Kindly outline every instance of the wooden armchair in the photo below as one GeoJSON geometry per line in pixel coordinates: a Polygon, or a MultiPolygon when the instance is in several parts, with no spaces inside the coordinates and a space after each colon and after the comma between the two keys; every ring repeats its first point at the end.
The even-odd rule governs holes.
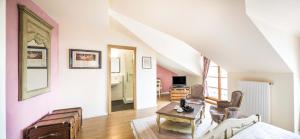
{"type": "Polygon", "coordinates": [[[230,118],[236,117],[237,116],[236,114],[241,104],[243,95],[244,94],[240,91],[233,91],[231,97],[231,101],[217,101],[217,106],[211,106],[210,108],[210,112],[212,119],[212,121],[214,121],[218,123],[222,122],[223,120],[227,118],[228,114],[230,114],[230,118]],[[235,114],[233,114],[234,112],[235,114]]]}
{"type": "Polygon", "coordinates": [[[204,92],[204,88],[201,84],[198,84],[191,86],[191,93],[186,96],[186,100],[191,103],[197,103],[202,104],[205,100],[204,92]]]}
{"type": "Polygon", "coordinates": [[[217,101],[217,107],[220,108],[236,107],[240,107],[242,100],[243,95],[241,91],[234,91],[233,93],[232,91],[231,100],[232,101],[224,101],[220,100],[222,101],[217,101]]]}
{"type": "MultiPolygon", "coordinates": [[[[203,85],[199,84],[194,84],[196,85],[191,86],[191,93],[186,96],[186,99],[187,103],[192,103],[196,104],[203,105],[203,113],[205,113],[205,102],[204,89],[203,85]]],[[[205,117],[205,114],[202,115],[205,117]]]]}

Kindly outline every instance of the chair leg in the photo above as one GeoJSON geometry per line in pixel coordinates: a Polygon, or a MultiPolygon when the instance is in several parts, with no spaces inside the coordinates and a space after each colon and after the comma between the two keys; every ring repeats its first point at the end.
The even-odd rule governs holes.
{"type": "Polygon", "coordinates": [[[203,114],[204,112],[203,117],[204,119],[205,117],[205,113],[206,115],[205,110],[205,106],[203,109],[203,114]]]}

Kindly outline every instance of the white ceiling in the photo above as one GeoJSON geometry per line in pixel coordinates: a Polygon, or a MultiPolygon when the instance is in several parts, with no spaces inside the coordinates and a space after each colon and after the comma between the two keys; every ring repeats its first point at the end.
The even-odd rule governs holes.
{"type": "Polygon", "coordinates": [[[81,0],[33,0],[36,4],[40,6],[44,10],[55,20],[58,22],[61,29],[68,31],[77,32],[79,37],[85,33],[90,34],[105,34],[109,25],[109,18],[107,12],[109,4],[107,0],[85,0],[87,1],[81,0]],[[76,31],[72,30],[75,28],[69,26],[76,26],[76,31]]]}
{"type": "MultiPolygon", "coordinates": [[[[187,69],[174,61],[174,60],[168,58],[160,54],[155,50],[151,49],[156,52],[156,56],[157,64],[179,75],[190,75],[194,76],[195,74],[191,72],[189,71],[191,70],[187,69]]],[[[112,17],[110,21],[111,29],[118,32],[135,41],[139,42],[143,42],[142,40],[135,35],[122,25],[118,22],[115,20],[113,20],[112,17]]]]}
{"type": "MultiPolygon", "coordinates": [[[[92,41],[96,39],[103,39],[103,37],[107,37],[109,35],[109,31],[106,30],[109,29],[109,25],[114,28],[118,28],[118,31],[127,35],[130,34],[124,29],[120,29],[120,27],[116,27],[116,24],[109,20],[108,11],[109,6],[108,5],[108,0],[94,0],[82,1],[78,0],[74,1],[75,0],[66,0],[62,1],[58,0],[32,0],[43,9],[54,19],[59,23],[60,30],[60,34],[65,34],[59,36],[64,36],[64,39],[74,39],[74,41],[81,39],[83,35],[88,36],[94,35],[94,37],[88,39],[92,41]],[[70,36],[70,31],[73,36],[70,36]]],[[[179,74],[195,75],[195,70],[190,69],[183,66],[172,60],[165,57],[161,56],[161,54],[157,54],[159,64],[164,67],[168,67],[173,71],[179,74]]],[[[198,69],[200,72],[200,68],[197,68],[197,75],[199,74],[198,69]]],[[[195,52],[199,53],[192,48],[195,52]]],[[[130,37],[136,39],[138,38],[130,37]]]]}
{"type": "Polygon", "coordinates": [[[243,0],[233,0],[229,1],[223,0],[191,0],[187,2],[186,0],[132,0],[111,0],[110,3],[113,10],[143,23],[156,29],[171,35],[184,41],[214,61],[228,71],[233,72],[290,72],[287,66],[280,57],[247,16],[245,12],[245,4],[243,0]]]}
{"type": "Polygon", "coordinates": [[[246,0],[247,13],[250,14],[272,26],[286,32],[300,36],[300,0],[246,0]]]}
{"type": "MultiPolygon", "coordinates": [[[[184,41],[225,68],[227,70],[232,72],[239,71],[279,72],[290,72],[287,66],[251,22],[248,18],[245,12],[245,4],[243,0],[233,0],[229,1],[223,0],[191,0],[189,1],[183,0],[110,0],[110,4],[112,9],[127,16],[184,41]]],[[[67,30],[72,28],[68,28],[68,25],[76,24],[76,30],[72,32],[78,32],[78,38],[85,33],[92,33],[101,37],[109,25],[108,8],[109,4],[108,0],[91,0],[85,1],[81,0],[32,0],[45,10],[53,18],[59,23],[61,29],[67,30]]]]}
{"type": "Polygon", "coordinates": [[[189,70],[177,63],[170,59],[169,59],[166,57],[158,53],[157,53],[156,57],[157,61],[157,64],[177,74],[178,75],[185,75],[196,76],[200,76],[193,73],[189,72],[189,70]]]}
{"type": "MultiPolygon", "coordinates": [[[[111,10],[110,10],[109,14],[110,14],[112,23],[116,23],[112,21],[118,22],[120,27],[114,27],[117,28],[123,28],[123,32],[130,32],[140,40],[142,40],[149,47],[156,51],[160,58],[158,60],[161,65],[166,67],[172,63],[173,65],[171,70],[176,71],[184,71],[185,74],[201,76],[201,72],[202,65],[201,58],[201,54],[196,50],[187,44],[182,41],[167,34],[161,32],[134,20],[130,18],[124,16],[111,10]],[[163,55],[164,59],[160,57],[163,55]],[[168,62],[162,62],[164,61],[170,61],[168,62]]],[[[130,33],[125,33],[128,34],[130,33]]]]}

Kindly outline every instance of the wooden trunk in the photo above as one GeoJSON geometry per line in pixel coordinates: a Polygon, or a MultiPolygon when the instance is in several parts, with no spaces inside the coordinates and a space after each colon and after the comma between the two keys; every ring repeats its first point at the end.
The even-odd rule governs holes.
{"type": "Polygon", "coordinates": [[[82,124],[82,108],[81,107],[77,107],[75,108],[61,109],[59,109],[52,111],[52,114],[60,114],[64,113],[77,112],[79,116],[80,121],[79,126],[80,127],[79,130],[81,128],[82,124]]]}
{"type": "Polygon", "coordinates": [[[75,127],[72,125],[75,125],[75,121],[73,117],[65,117],[67,118],[56,119],[44,121],[39,121],[26,128],[24,132],[24,138],[27,139],[75,139],[75,135],[74,130],[75,132],[75,127]]]}
{"type": "Polygon", "coordinates": [[[73,127],[74,125],[74,129],[73,133],[74,131],[75,135],[76,136],[80,128],[80,124],[79,113],[75,112],[68,112],[70,113],[65,113],[53,114],[49,114],[45,116],[41,119],[39,120],[42,121],[47,121],[56,119],[69,118],[73,118],[74,120],[75,121],[73,127]]]}

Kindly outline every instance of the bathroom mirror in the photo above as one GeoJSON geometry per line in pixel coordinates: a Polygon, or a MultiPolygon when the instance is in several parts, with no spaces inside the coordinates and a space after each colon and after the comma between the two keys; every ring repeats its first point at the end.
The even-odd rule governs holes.
{"type": "Polygon", "coordinates": [[[120,69],[121,65],[120,61],[120,57],[112,57],[111,60],[111,72],[114,73],[120,73],[120,69]]]}
{"type": "Polygon", "coordinates": [[[34,13],[22,5],[18,5],[19,15],[19,101],[23,100],[45,93],[49,91],[50,85],[50,61],[51,39],[51,32],[52,26],[39,17],[34,13]]]}

